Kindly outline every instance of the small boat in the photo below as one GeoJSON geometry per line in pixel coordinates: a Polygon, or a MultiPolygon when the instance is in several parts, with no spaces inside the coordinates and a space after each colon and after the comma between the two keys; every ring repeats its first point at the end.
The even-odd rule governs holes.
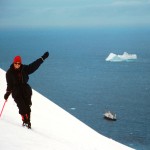
{"type": "Polygon", "coordinates": [[[109,111],[104,113],[104,118],[110,120],[116,121],[117,120],[116,116],[117,115],[109,111]]]}

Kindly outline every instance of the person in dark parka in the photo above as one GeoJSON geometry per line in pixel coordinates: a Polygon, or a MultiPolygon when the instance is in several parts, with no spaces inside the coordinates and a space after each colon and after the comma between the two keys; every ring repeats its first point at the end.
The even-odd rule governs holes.
{"type": "Polygon", "coordinates": [[[22,60],[20,56],[16,56],[13,61],[13,62],[10,67],[6,73],[6,78],[7,84],[6,95],[5,93],[4,98],[7,102],[7,100],[10,94],[12,94],[12,96],[17,105],[17,106],[19,110],[19,114],[21,115],[23,123],[23,125],[27,125],[29,129],[30,128],[31,128],[30,116],[31,110],[32,100],[31,102],[32,90],[29,84],[28,85],[29,75],[36,71],[39,67],[49,55],[49,52],[47,52],[40,58],[28,65],[26,65],[22,64],[22,60]]]}

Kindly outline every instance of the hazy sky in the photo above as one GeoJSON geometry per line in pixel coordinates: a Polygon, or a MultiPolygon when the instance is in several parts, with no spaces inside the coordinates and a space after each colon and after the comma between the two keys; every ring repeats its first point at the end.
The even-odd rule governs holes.
{"type": "Polygon", "coordinates": [[[0,0],[0,27],[48,27],[55,26],[53,27],[66,26],[74,27],[77,26],[90,27],[121,26],[150,26],[150,0],[0,0]]]}

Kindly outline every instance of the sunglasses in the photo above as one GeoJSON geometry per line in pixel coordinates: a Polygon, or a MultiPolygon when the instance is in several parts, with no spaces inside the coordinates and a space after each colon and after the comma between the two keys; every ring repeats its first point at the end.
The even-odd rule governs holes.
{"type": "Polygon", "coordinates": [[[21,65],[21,63],[13,63],[16,65],[21,65]]]}

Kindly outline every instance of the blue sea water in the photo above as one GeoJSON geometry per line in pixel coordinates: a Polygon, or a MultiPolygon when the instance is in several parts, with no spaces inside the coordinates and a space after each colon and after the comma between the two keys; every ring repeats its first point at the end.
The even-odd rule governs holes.
{"type": "MultiPolygon", "coordinates": [[[[136,29],[132,28],[122,28],[80,29],[79,28],[73,29],[62,29],[54,28],[52,29],[18,29],[0,30],[0,67],[7,71],[15,55],[21,55],[24,64],[28,64],[42,55],[45,51],[49,51],[50,55],[49,59],[47,59],[37,72],[30,76],[30,85],[35,89],[76,117],[101,134],[138,150],[150,150],[150,108],[150,39],[150,28],[140,28],[136,29]],[[105,58],[112,52],[117,54],[121,54],[125,51],[131,53],[137,54],[138,59],[130,62],[106,62],[105,58]],[[117,114],[117,121],[114,122],[103,119],[103,113],[107,110],[111,110],[117,114]]],[[[37,102],[34,100],[33,105],[37,102]]]]}

